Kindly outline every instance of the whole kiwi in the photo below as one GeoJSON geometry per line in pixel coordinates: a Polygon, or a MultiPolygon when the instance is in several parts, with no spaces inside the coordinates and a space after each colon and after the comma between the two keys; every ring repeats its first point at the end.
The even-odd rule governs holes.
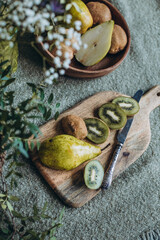
{"type": "Polygon", "coordinates": [[[122,27],[116,24],[115,23],[112,35],[111,46],[109,52],[111,54],[115,54],[123,50],[125,47],[127,43],[127,37],[126,33],[122,27]]]}
{"type": "Polygon", "coordinates": [[[68,115],[62,118],[62,125],[63,129],[66,134],[71,135],[79,139],[84,139],[87,135],[87,130],[84,120],[80,117],[76,115],[68,115]]]}
{"type": "Polygon", "coordinates": [[[94,25],[103,23],[104,22],[108,21],[112,19],[111,11],[110,10],[105,4],[98,2],[89,2],[86,4],[91,14],[93,19],[93,23],[94,25]]]}

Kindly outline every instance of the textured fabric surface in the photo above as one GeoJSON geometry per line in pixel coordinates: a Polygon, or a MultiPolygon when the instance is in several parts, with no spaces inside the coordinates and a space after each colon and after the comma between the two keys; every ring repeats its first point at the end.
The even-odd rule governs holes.
{"type": "MultiPolygon", "coordinates": [[[[139,159],[114,181],[112,186],[108,191],[102,192],[81,208],[77,209],[66,207],[63,219],[63,226],[57,230],[56,236],[58,240],[116,240],[130,240],[139,239],[142,233],[148,231],[155,229],[160,229],[160,150],[159,146],[160,140],[160,107],[151,112],[150,119],[151,129],[152,135],[149,147],[139,159]]],[[[61,102],[60,113],[82,100],[100,91],[109,90],[117,91],[132,96],[139,87],[145,91],[155,85],[160,84],[160,0],[113,0],[112,3],[118,8],[125,18],[129,26],[131,34],[131,46],[129,54],[122,64],[113,72],[106,76],[92,80],[82,79],[74,79],[67,77],[60,78],[58,84],[49,87],[45,89],[46,94],[54,93],[54,102],[61,102]]],[[[22,167],[23,179],[19,180],[18,188],[15,191],[15,195],[22,197],[18,207],[22,213],[30,213],[33,204],[36,203],[41,207],[47,201],[50,207],[50,213],[55,218],[57,214],[61,211],[64,205],[49,186],[44,180],[29,160],[25,168],[22,167]]],[[[18,70],[15,75],[17,80],[13,87],[18,93],[15,100],[25,99],[29,93],[29,87],[24,83],[29,81],[38,84],[42,79],[42,62],[40,57],[32,48],[21,45],[18,70]]],[[[37,227],[40,229],[50,224],[46,219],[37,227]]],[[[41,121],[36,124],[42,124],[41,121]]]]}

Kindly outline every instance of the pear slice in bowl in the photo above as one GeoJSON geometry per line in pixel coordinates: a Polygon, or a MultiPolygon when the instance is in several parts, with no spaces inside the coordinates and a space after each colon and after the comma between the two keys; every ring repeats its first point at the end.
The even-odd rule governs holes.
{"type": "Polygon", "coordinates": [[[108,21],[98,25],[95,27],[87,31],[82,37],[82,45],[80,49],[76,54],[75,56],[77,60],[78,61],[85,66],[92,66],[97,63],[99,62],[105,57],[109,50],[111,45],[112,34],[114,26],[114,22],[115,21],[111,20],[109,21],[108,21]],[[87,44],[87,48],[83,47],[87,44]]]}

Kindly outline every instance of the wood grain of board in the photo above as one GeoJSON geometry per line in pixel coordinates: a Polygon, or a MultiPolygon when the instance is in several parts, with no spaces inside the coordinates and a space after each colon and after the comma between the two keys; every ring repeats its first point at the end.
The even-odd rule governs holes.
{"type": "MultiPolygon", "coordinates": [[[[114,173],[113,180],[121,173],[126,169],[140,157],[147,148],[149,144],[151,136],[149,117],[150,112],[154,109],[160,105],[160,86],[155,86],[147,92],[140,100],[140,110],[134,117],[133,123],[128,135],[127,139],[122,149],[118,159],[114,173]]],[[[84,168],[88,161],[82,164],[78,167],[70,171],[60,171],[48,168],[43,165],[40,161],[38,155],[38,153],[35,149],[31,154],[32,159],[37,168],[48,183],[51,187],[64,202],[68,205],[72,207],[80,207],[89,201],[99,193],[102,189],[95,190],[91,190],[86,187],[84,183],[83,176],[84,168]]],[[[83,118],[97,117],[97,111],[100,106],[105,103],[110,101],[116,97],[124,94],[111,91],[107,91],[103,92],[100,92],[79,103],[77,105],[61,114],[57,121],[51,120],[39,128],[43,135],[39,137],[39,141],[42,142],[47,139],[63,133],[61,125],[61,119],[65,116],[69,114],[77,115],[83,118]]],[[[112,129],[108,138],[105,143],[98,145],[101,147],[102,151],[101,155],[95,158],[100,161],[106,170],[109,163],[110,157],[113,151],[116,140],[116,135],[118,131],[112,129]]]]}

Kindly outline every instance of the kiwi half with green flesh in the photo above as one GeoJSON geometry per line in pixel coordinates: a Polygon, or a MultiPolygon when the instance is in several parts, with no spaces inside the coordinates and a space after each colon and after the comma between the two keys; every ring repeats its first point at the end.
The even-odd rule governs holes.
{"type": "Polygon", "coordinates": [[[126,124],[127,118],[126,114],[125,113],[122,109],[122,108],[117,105],[118,104],[112,103],[106,103],[99,108],[99,113],[98,111],[99,117],[110,127],[108,128],[115,129],[121,129],[126,124]]]}
{"type": "Polygon", "coordinates": [[[116,98],[111,102],[114,103],[120,106],[126,114],[128,116],[132,116],[136,114],[139,110],[140,109],[139,104],[136,100],[130,97],[121,96],[116,98]]]}
{"type": "Polygon", "coordinates": [[[103,180],[104,174],[104,169],[100,162],[96,160],[92,160],[85,166],[84,175],[84,181],[86,186],[90,189],[96,189],[100,188],[101,185],[103,180]]]}
{"type": "Polygon", "coordinates": [[[101,120],[97,118],[89,118],[84,120],[87,128],[88,133],[87,136],[88,139],[97,144],[99,144],[105,142],[109,135],[109,133],[110,131],[108,126],[101,120]]]}

